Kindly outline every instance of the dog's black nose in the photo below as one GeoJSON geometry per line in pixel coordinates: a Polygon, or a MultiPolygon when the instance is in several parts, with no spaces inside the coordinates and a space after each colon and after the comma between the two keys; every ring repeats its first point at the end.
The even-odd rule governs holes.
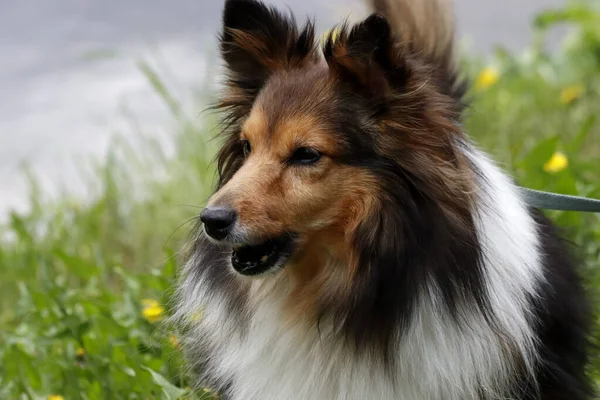
{"type": "Polygon", "coordinates": [[[236,219],[236,213],[233,209],[222,207],[207,207],[200,213],[200,219],[204,224],[206,233],[213,238],[219,240],[225,238],[233,226],[236,219]]]}

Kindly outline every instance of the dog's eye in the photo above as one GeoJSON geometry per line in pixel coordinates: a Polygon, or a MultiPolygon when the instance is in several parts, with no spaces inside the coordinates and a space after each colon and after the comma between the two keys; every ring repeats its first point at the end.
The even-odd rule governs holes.
{"type": "Polygon", "coordinates": [[[241,143],[243,151],[244,156],[248,156],[250,154],[251,150],[251,146],[249,141],[247,140],[242,140],[241,143]]]}
{"type": "Polygon", "coordinates": [[[296,150],[290,158],[288,162],[295,164],[312,164],[316,162],[321,158],[321,154],[317,150],[310,148],[305,147],[301,147],[296,150]]]}

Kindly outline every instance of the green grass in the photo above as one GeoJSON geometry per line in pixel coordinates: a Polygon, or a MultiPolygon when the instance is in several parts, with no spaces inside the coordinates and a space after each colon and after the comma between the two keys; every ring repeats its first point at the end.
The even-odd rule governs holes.
{"type": "MultiPolygon", "coordinates": [[[[181,256],[178,251],[183,247],[199,209],[210,194],[214,175],[211,162],[217,143],[211,141],[215,125],[211,118],[187,119],[158,76],[143,64],[140,68],[174,114],[177,125],[172,139],[175,146],[174,156],[166,156],[157,143],[148,139],[133,147],[117,140],[106,158],[96,167],[87,182],[95,197],[83,203],[68,196],[52,201],[44,200],[33,179],[29,213],[12,214],[0,230],[0,399],[44,399],[53,394],[69,399],[97,399],[212,398],[210,392],[190,393],[181,355],[168,327],[144,316],[144,298],[167,304],[181,256]]],[[[464,65],[474,80],[485,66],[493,66],[499,73],[498,80],[490,86],[473,89],[466,127],[479,146],[492,154],[520,183],[533,188],[600,198],[600,123],[597,119],[600,101],[600,10],[585,3],[540,15],[535,22],[539,38],[523,53],[516,55],[500,50],[487,62],[470,56],[464,65]],[[549,54],[543,51],[544,30],[558,22],[566,22],[574,28],[557,53],[549,54]],[[559,172],[545,172],[544,165],[556,151],[568,157],[568,166],[559,172]],[[561,101],[562,90],[583,85],[571,103],[561,101]]],[[[587,281],[594,297],[600,304],[600,215],[550,211],[550,215],[581,249],[587,281]]],[[[156,306],[147,311],[168,315],[168,311],[156,306]]],[[[597,360],[589,372],[599,378],[597,360]]]]}

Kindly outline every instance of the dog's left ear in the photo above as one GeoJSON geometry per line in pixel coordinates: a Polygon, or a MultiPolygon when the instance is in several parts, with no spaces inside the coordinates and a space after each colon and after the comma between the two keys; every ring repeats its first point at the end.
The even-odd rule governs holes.
{"type": "Polygon", "coordinates": [[[352,85],[354,90],[364,95],[371,100],[383,100],[394,87],[404,84],[407,78],[407,69],[403,61],[394,50],[394,43],[391,28],[386,18],[378,14],[373,14],[365,20],[349,29],[345,26],[329,35],[324,46],[323,53],[331,71],[337,78],[352,85]]]}
{"type": "Polygon", "coordinates": [[[226,64],[228,79],[227,84],[229,91],[226,101],[231,101],[235,112],[242,114],[249,111],[256,96],[267,80],[277,70],[297,68],[307,62],[314,61],[317,56],[313,23],[309,22],[299,31],[293,16],[286,16],[258,1],[252,0],[226,0],[223,15],[223,28],[220,38],[220,48],[222,57],[226,64]]]}

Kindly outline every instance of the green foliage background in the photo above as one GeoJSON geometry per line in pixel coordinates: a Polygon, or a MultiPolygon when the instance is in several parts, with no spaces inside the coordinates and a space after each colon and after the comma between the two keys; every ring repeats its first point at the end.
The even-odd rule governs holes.
{"type": "MultiPolygon", "coordinates": [[[[171,109],[178,123],[172,138],[176,154],[167,157],[157,142],[146,140],[142,149],[118,141],[87,182],[96,196],[83,204],[65,195],[57,201],[44,201],[32,177],[29,213],[12,213],[7,223],[0,227],[0,399],[46,399],[53,394],[68,399],[98,399],[213,398],[209,391],[191,392],[173,330],[161,323],[146,320],[142,299],[153,299],[167,306],[180,259],[180,254],[201,204],[210,196],[214,174],[211,162],[217,143],[211,141],[215,125],[210,116],[197,120],[187,119],[158,76],[145,64],[140,64],[142,72],[171,109]]],[[[475,87],[470,94],[472,100],[465,127],[481,148],[491,153],[521,184],[539,189],[600,198],[600,7],[594,2],[577,2],[558,10],[542,13],[535,19],[536,41],[524,52],[516,55],[499,49],[491,60],[467,56],[464,65],[474,82],[485,67],[498,71],[498,81],[486,87],[475,87]],[[556,24],[567,23],[570,33],[556,52],[545,52],[546,31],[556,24]],[[560,172],[545,172],[544,165],[556,151],[567,156],[569,165],[560,172]],[[560,100],[564,89],[574,92],[572,101],[560,100]]],[[[600,215],[565,212],[548,212],[582,251],[584,271],[592,296],[600,303],[600,215]]],[[[596,360],[589,373],[599,379],[600,362],[596,360]]]]}

